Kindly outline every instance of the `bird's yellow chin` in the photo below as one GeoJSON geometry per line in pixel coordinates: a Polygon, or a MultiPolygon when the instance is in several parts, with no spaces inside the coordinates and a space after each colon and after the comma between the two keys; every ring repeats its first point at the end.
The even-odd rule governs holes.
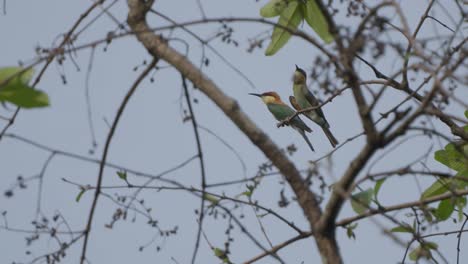
{"type": "Polygon", "coordinates": [[[274,103],[276,100],[276,98],[272,96],[264,96],[263,95],[262,100],[265,104],[274,103]]]}
{"type": "Polygon", "coordinates": [[[300,72],[296,71],[294,74],[293,78],[293,82],[296,84],[300,84],[305,82],[305,78],[304,77],[300,72]]]}

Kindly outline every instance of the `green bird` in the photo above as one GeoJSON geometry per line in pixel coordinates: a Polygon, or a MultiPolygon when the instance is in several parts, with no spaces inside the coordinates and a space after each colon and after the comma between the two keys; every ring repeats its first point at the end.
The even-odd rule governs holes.
{"type": "MultiPolygon", "coordinates": [[[[278,121],[282,121],[295,114],[294,110],[283,102],[280,97],[276,92],[266,92],[262,94],[248,93],[261,98],[266,105],[268,109],[278,121]]],[[[298,132],[299,132],[309,146],[312,151],[315,151],[311,143],[304,132],[313,132],[299,117],[300,116],[295,116],[289,123],[290,126],[298,132]]]]}
{"type": "MultiPolygon", "coordinates": [[[[293,91],[294,97],[292,96],[289,97],[290,102],[297,111],[315,106],[321,105],[320,103],[312,93],[308,89],[306,83],[306,75],[305,71],[300,68],[296,65],[296,68],[293,79],[294,84],[293,87],[293,91]]],[[[324,132],[334,149],[339,143],[330,130],[330,126],[321,108],[316,109],[312,110],[302,113],[308,118],[320,126],[324,132]]]]}

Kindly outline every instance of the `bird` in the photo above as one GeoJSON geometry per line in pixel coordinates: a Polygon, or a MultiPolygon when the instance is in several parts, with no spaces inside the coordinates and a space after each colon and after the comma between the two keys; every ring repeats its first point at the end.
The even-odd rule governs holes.
{"type": "MultiPolygon", "coordinates": [[[[320,104],[316,97],[311,93],[307,87],[306,82],[307,79],[305,71],[300,68],[296,65],[296,69],[294,73],[293,80],[293,92],[294,96],[290,96],[289,99],[292,106],[298,111],[315,106],[319,106],[320,104]]],[[[311,120],[320,126],[330,142],[330,143],[334,149],[339,143],[335,137],[330,130],[330,126],[321,108],[320,107],[303,113],[301,113],[311,120]]]]}
{"type": "MultiPolygon", "coordinates": [[[[279,95],[275,92],[269,91],[271,92],[266,92],[261,94],[253,93],[248,94],[255,96],[260,97],[277,121],[282,121],[295,114],[296,112],[289,106],[282,101],[279,95]]],[[[306,131],[309,133],[313,131],[298,117],[300,116],[294,116],[288,124],[300,134],[304,139],[312,151],[315,151],[310,141],[306,135],[306,131]]]]}

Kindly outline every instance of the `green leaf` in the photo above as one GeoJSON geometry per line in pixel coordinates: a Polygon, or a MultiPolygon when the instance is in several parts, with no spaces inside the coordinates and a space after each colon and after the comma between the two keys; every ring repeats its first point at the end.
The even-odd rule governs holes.
{"type": "MultiPolygon", "coordinates": [[[[458,177],[464,177],[468,178],[468,168],[465,169],[460,171],[455,175],[458,177]]],[[[464,188],[464,187],[468,186],[468,182],[460,180],[458,180],[456,181],[460,183],[456,185],[460,187],[460,188],[464,188]]]]}
{"type": "Polygon", "coordinates": [[[356,213],[361,214],[367,211],[374,193],[373,189],[371,188],[370,188],[366,190],[353,195],[352,194],[351,205],[353,209],[356,213]]]}
{"type": "Polygon", "coordinates": [[[422,193],[421,198],[422,199],[430,198],[431,197],[442,194],[448,191],[449,189],[447,188],[451,188],[452,184],[452,179],[440,179],[435,182],[428,188],[422,193]]]}
{"type": "Polygon", "coordinates": [[[383,178],[381,179],[376,181],[376,183],[374,187],[374,197],[377,199],[378,194],[382,185],[386,179],[387,178],[383,178]]]}
{"type": "Polygon", "coordinates": [[[347,234],[348,238],[353,239],[355,240],[356,236],[355,235],[354,230],[358,225],[358,223],[353,223],[355,224],[351,224],[346,226],[347,234]]]}
{"type": "Polygon", "coordinates": [[[242,195],[244,195],[248,197],[249,199],[253,194],[254,190],[256,189],[256,185],[252,185],[246,184],[246,188],[249,190],[243,192],[242,195]]]}
{"type": "MultiPolygon", "coordinates": [[[[1,84],[6,80],[15,75],[21,71],[24,70],[22,67],[3,67],[1,68],[0,69],[0,84],[1,84]]],[[[34,71],[31,67],[30,69],[25,70],[23,73],[19,74],[11,79],[8,83],[10,83],[19,82],[24,84],[28,84],[31,79],[33,75],[34,71]]],[[[4,87],[2,86],[4,85],[0,86],[0,87],[4,87]]]]}
{"type": "Polygon", "coordinates": [[[44,92],[30,88],[28,84],[33,74],[33,70],[31,69],[25,71],[17,76],[14,76],[24,69],[17,67],[7,67],[5,68],[0,68],[0,84],[4,84],[0,88],[0,102],[7,102],[12,103],[20,107],[27,108],[45,107],[49,105],[49,100],[48,96],[44,92]]]}
{"type": "Polygon", "coordinates": [[[212,195],[205,193],[204,192],[203,199],[204,199],[210,202],[214,205],[216,205],[219,201],[219,199],[212,195]]]}
{"type": "Polygon", "coordinates": [[[214,248],[212,249],[214,254],[214,255],[223,261],[223,263],[232,263],[229,259],[226,252],[223,250],[219,248],[214,248]]]}
{"type": "Polygon", "coordinates": [[[304,12],[304,17],[306,21],[309,25],[319,36],[326,44],[331,43],[334,39],[332,34],[330,33],[328,23],[326,19],[315,0],[306,0],[305,6],[303,4],[304,12]]]}
{"type": "Polygon", "coordinates": [[[12,103],[20,107],[25,108],[33,108],[44,107],[49,106],[49,99],[47,94],[39,90],[35,90],[24,84],[17,83],[19,84],[13,85],[8,84],[0,90],[0,102],[7,102],[12,103]]]}
{"type": "Polygon", "coordinates": [[[455,205],[457,208],[458,216],[458,220],[461,221],[463,220],[464,216],[464,209],[467,203],[467,201],[466,197],[457,197],[455,201],[455,205]]]}
{"type": "Polygon", "coordinates": [[[119,178],[125,181],[127,181],[127,172],[125,171],[117,171],[117,174],[119,178]]]}
{"type": "Polygon", "coordinates": [[[390,232],[394,232],[394,233],[398,232],[407,233],[414,233],[414,229],[409,225],[405,223],[402,224],[402,225],[395,227],[390,230],[390,232]]]}
{"type": "Polygon", "coordinates": [[[222,249],[218,248],[214,248],[213,251],[216,257],[220,257],[224,255],[225,253],[222,249]]]}
{"type": "Polygon", "coordinates": [[[270,214],[271,213],[266,212],[268,213],[261,214],[257,214],[257,217],[262,218],[270,214]]]}
{"type": "Polygon", "coordinates": [[[431,250],[437,250],[438,248],[438,244],[433,242],[427,242],[427,241],[422,245],[423,247],[423,248],[431,250]]]}
{"type": "MultiPolygon", "coordinates": [[[[468,133],[468,124],[463,127],[464,131],[464,132],[468,133]]],[[[467,109],[464,113],[465,116],[468,120],[468,111],[467,109]]]]}
{"type": "Polygon", "coordinates": [[[425,218],[427,222],[432,223],[434,220],[433,213],[435,210],[435,209],[427,205],[423,205],[420,207],[424,217],[425,218]]]}
{"type": "Polygon", "coordinates": [[[75,199],[77,203],[78,202],[79,202],[83,194],[85,193],[86,189],[82,188],[81,190],[75,199]]]}
{"type": "Polygon", "coordinates": [[[410,252],[409,256],[410,260],[415,261],[421,258],[422,257],[426,257],[424,258],[430,259],[432,255],[429,249],[424,248],[420,246],[410,252]]]}
{"type": "MultiPolygon", "coordinates": [[[[465,161],[467,161],[468,163],[468,142],[461,142],[461,143],[459,147],[459,148],[465,159],[465,161]]],[[[468,127],[468,125],[464,126],[467,127],[468,127]]]]}
{"type": "MultiPolygon", "coordinates": [[[[298,1],[292,1],[288,3],[286,8],[281,12],[280,17],[277,24],[287,28],[291,30],[295,30],[298,26],[302,20],[303,16],[298,1]]],[[[270,56],[274,54],[286,44],[289,39],[290,39],[291,35],[288,31],[283,28],[276,26],[273,31],[271,41],[265,52],[265,56],[270,56]]]]}
{"type": "Polygon", "coordinates": [[[269,2],[260,9],[260,15],[265,18],[275,17],[279,15],[285,9],[287,5],[288,0],[270,0],[269,2]]]}
{"type": "Polygon", "coordinates": [[[453,213],[455,206],[452,198],[447,198],[449,199],[445,199],[440,202],[437,209],[434,213],[434,214],[440,222],[441,221],[447,220],[451,215],[453,213]]]}
{"type": "Polygon", "coordinates": [[[409,255],[410,260],[415,261],[419,259],[419,256],[420,258],[419,252],[421,249],[422,248],[418,247],[417,248],[411,251],[409,255]]]}
{"type": "Polygon", "coordinates": [[[462,143],[459,148],[455,144],[451,143],[447,144],[444,150],[440,150],[435,152],[435,159],[441,163],[454,170],[458,172],[461,171],[468,171],[468,161],[464,154],[460,152],[462,143]]]}
{"type": "MultiPolygon", "coordinates": [[[[464,132],[468,133],[468,124],[463,127],[464,131],[464,132]]],[[[465,116],[468,120],[468,111],[467,109],[464,113],[465,116]]]]}
{"type": "Polygon", "coordinates": [[[245,195],[247,197],[251,197],[252,193],[251,191],[245,191],[241,193],[241,195],[245,195]]]}

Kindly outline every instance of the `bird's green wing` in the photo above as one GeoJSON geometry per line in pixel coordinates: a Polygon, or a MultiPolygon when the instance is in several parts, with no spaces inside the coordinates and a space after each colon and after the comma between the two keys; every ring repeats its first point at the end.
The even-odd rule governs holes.
{"type": "MultiPolygon", "coordinates": [[[[282,104],[274,104],[272,103],[267,105],[267,106],[269,110],[278,121],[281,121],[295,114],[295,111],[290,107],[286,105],[282,104]]],[[[308,132],[311,132],[311,129],[297,116],[292,119],[290,124],[308,132]]]]}
{"type": "MultiPolygon", "coordinates": [[[[320,105],[320,103],[312,93],[308,90],[306,86],[304,86],[303,91],[304,95],[306,99],[312,106],[316,106],[320,105]]],[[[328,123],[321,108],[317,108],[319,109],[316,109],[316,113],[328,123]]]]}

